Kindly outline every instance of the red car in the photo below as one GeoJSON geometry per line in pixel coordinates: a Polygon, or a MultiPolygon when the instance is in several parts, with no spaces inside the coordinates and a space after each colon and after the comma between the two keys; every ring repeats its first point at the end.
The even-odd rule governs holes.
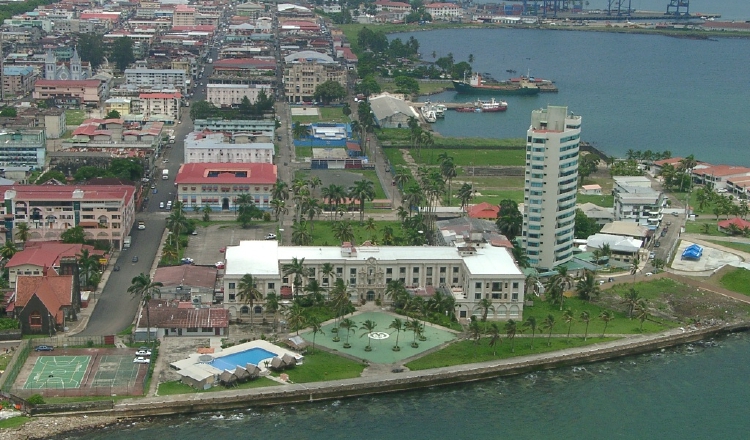
{"type": "Polygon", "coordinates": [[[227,248],[223,247],[219,249],[220,254],[221,253],[224,253],[226,249],[227,248]]]}

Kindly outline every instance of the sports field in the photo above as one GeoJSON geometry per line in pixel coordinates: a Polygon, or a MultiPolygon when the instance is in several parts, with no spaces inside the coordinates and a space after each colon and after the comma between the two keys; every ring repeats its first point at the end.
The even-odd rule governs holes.
{"type": "Polygon", "coordinates": [[[82,382],[89,364],[91,360],[91,356],[82,355],[80,356],[42,356],[38,357],[26,382],[23,389],[80,388],[82,382]]]}
{"type": "Polygon", "coordinates": [[[132,356],[104,355],[100,357],[99,364],[93,379],[90,385],[92,387],[132,387],[136,385],[137,379],[141,364],[133,363],[132,356]]]}

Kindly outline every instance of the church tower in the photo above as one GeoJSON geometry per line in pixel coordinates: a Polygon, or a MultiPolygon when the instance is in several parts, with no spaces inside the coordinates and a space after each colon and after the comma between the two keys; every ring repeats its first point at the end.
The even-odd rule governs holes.
{"type": "Polygon", "coordinates": [[[71,73],[71,80],[82,80],[81,73],[81,60],[77,51],[77,47],[74,47],[73,55],[72,55],[70,63],[71,73]]]}
{"type": "Polygon", "coordinates": [[[45,59],[45,67],[44,78],[48,80],[53,80],[57,79],[56,76],[56,58],[54,54],[51,49],[48,49],[45,59]]]}

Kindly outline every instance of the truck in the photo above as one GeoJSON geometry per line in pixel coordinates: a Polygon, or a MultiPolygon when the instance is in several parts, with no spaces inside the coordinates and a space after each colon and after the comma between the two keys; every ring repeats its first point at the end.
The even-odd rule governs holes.
{"type": "Polygon", "coordinates": [[[164,180],[168,180],[169,178],[169,173],[168,169],[164,169],[162,172],[162,179],[164,180]]]}
{"type": "Polygon", "coordinates": [[[130,248],[132,240],[131,236],[126,236],[123,242],[123,248],[126,249],[130,248]]]}

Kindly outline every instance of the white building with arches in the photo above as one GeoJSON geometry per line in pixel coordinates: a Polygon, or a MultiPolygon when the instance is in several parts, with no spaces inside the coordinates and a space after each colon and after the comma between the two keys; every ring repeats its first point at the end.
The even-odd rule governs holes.
{"type": "MultiPolygon", "coordinates": [[[[273,291],[285,299],[292,298],[294,279],[283,275],[283,266],[291,263],[293,259],[302,260],[308,275],[303,281],[303,286],[315,279],[324,288],[332,286],[336,278],[342,278],[348,286],[353,301],[390,301],[385,296],[386,285],[393,280],[401,280],[412,294],[429,297],[439,290],[454,297],[456,304],[456,317],[464,319],[482,315],[483,311],[478,305],[483,298],[493,302],[487,319],[502,320],[510,319],[522,320],[525,276],[515,262],[508,248],[482,243],[459,247],[445,246],[375,246],[371,245],[353,246],[347,242],[340,246],[281,246],[277,241],[242,241],[239,245],[226,248],[226,265],[223,283],[223,303],[234,320],[250,312],[238,294],[238,286],[241,278],[248,273],[252,275],[263,297],[273,291]],[[333,274],[322,273],[325,262],[333,266],[333,274]]],[[[252,312],[256,314],[263,313],[264,301],[259,301],[252,312]]]]}

